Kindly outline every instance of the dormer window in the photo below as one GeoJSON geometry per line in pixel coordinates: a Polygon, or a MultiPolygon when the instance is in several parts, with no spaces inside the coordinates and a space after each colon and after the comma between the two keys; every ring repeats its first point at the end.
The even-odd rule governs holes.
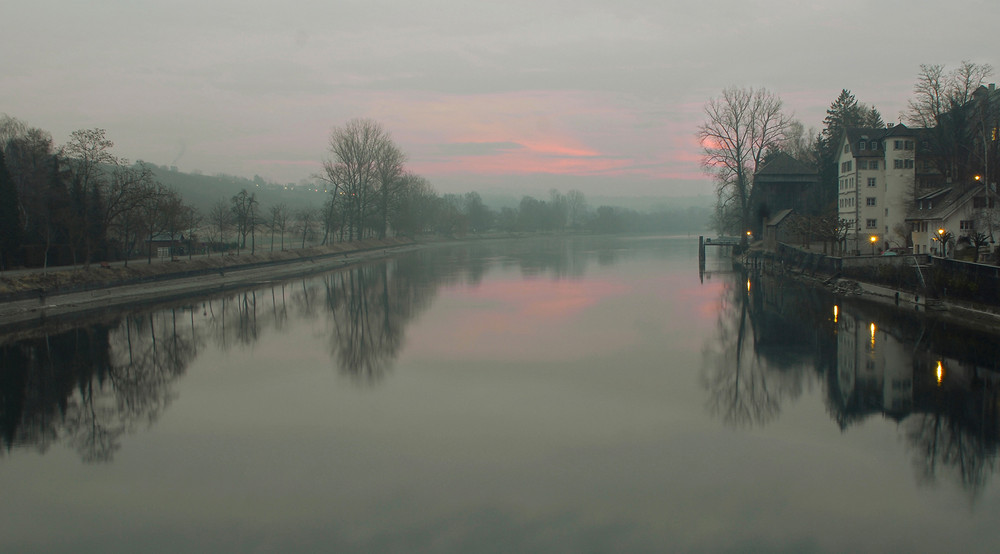
{"type": "Polygon", "coordinates": [[[863,151],[866,150],[867,141],[862,140],[859,144],[859,150],[863,151]]]}
{"type": "Polygon", "coordinates": [[[874,151],[874,150],[878,150],[878,142],[876,141],[871,141],[870,145],[871,147],[870,149],[874,151]]]}

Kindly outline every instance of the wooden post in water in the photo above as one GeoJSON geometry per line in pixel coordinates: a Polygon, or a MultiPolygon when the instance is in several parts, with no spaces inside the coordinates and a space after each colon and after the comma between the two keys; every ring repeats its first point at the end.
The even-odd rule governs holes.
{"type": "Polygon", "coordinates": [[[700,234],[699,239],[699,261],[703,264],[706,256],[704,236],[700,234]]]}

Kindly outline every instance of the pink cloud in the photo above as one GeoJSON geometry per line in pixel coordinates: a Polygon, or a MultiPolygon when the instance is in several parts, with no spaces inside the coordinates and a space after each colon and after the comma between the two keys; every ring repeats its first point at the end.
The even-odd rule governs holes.
{"type": "Polygon", "coordinates": [[[409,156],[411,169],[425,175],[481,174],[492,175],[537,173],[580,176],[603,175],[663,176],[669,163],[664,153],[670,149],[660,127],[646,125],[643,116],[630,108],[628,99],[601,93],[577,91],[517,91],[513,92],[473,95],[446,95],[381,93],[372,98],[373,117],[385,122],[409,156]],[[491,145],[517,145],[471,154],[467,151],[458,156],[453,150],[465,145],[491,145]]]}

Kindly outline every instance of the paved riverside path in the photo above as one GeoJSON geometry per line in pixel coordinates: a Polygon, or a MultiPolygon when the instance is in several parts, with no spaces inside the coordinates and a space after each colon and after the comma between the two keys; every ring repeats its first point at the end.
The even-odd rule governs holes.
{"type": "Polygon", "coordinates": [[[42,293],[23,299],[0,302],[0,330],[31,323],[36,323],[65,315],[99,311],[111,308],[173,300],[199,294],[252,286],[302,275],[332,270],[416,248],[414,243],[400,245],[331,253],[275,263],[266,262],[245,266],[235,266],[186,277],[168,274],[140,283],[121,285],[82,291],[42,293]]]}

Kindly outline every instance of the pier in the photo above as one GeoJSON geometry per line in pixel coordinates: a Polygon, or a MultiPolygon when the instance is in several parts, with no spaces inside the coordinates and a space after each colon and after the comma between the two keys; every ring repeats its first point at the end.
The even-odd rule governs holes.
{"type": "Polygon", "coordinates": [[[705,258],[706,248],[712,246],[729,247],[738,246],[743,238],[739,237],[721,236],[716,238],[699,236],[699,260],[704,260],[705,258]]]}

